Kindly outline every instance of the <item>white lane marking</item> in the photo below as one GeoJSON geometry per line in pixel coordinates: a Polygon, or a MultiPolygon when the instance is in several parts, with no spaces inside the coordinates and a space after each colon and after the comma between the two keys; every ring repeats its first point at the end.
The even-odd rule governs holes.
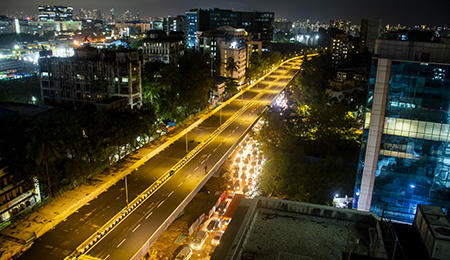
{"type": "Polygon", "coordinates": [[[217,151],[218,148],[216,147],[213,151],[213,152],[217,151]]]}
{"type": "Polygon", "coordinates": [[[162,202],[158,204],[157,208],[159,208],[165,201],[164,199],[162,202]]]}
{"type": "Polygon", "coordinates": [[[174,192],[173,190],[167,197],[170,197],[174,192]]]}
{"type": "Polygon", "coordinates": [[[194,170],[195,172],[198,168],[198,165],[194,170]]]}
{"type": "Polygon", "coordinates": [[[148,219],[153,213],[154,212],[150,212],[146,217],[145,219],[148,219]]]}
{"type": "Polygon", "coordinates": [[[236,125],[236,129],[237,129],[239,128],[239,124],[237,127],[236,125]]]}
{"type": "Polygon", "coordinates": [[[117,244],[117,249],[119,247],[125,242],[126,238],[124,239],[123,239],[121,243],[118,245],[117,244]]]}
{"type": "Polygon", "coordinates": [[[104,260],[105,260],[109,258],[110,254],[106,256],[104,260]]]}
{"type": "Polygon", "coordinates": [[[236,131],[234,130],[231,132],[234,133],[236,131]]]}
{"type": "Polygon", "coordinates": [[[223,143],[224,142],[221,142],[218,147],[220,147],[223,143]]]}
{"type": "Polygon", "coordinates": [[[212,155],[210,154],[205,158],[207,159],[212,155]]]}
{"type": "Polygon", "coordinates": [[[132,233],[136,231],[140,226],[142,224],[140,224],[134,228],[132,232],[132,233]]]}
{"type": "MultiPolygon", "coordinates": [[[[186,178],[188,178],[192,175],[190,173],[186,178]]],[[[198,167],[197,166],[197,168],[198,168],[198,167]]]]}
{"type": "Polygon", "coordinates": [[[183,183],[182,181],[177,187],[177,188],[181,186],[183,183]]]}

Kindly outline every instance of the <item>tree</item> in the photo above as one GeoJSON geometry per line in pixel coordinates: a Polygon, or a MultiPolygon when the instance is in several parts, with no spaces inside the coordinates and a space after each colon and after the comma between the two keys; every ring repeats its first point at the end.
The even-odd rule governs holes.
{"type": "Polygon", "coordinates": [[[224,94],[228,94],[232,96],[233,95],[237,94],[239,91],[237,87],[239,86],[235,79],[231,78],[227,78],[225,82],[226,88],[225,86],[224,94]]]}
{"type": "Polygon", "coordinates": [[[186,51],[179,61],[178,65],[164,64],[146,65],[143,74],[143,80],[144,96],[149,100],[154,107],[157,115],[161,120],[182,120],[188,116],[205,108],[208,104],[211,90],[216,86],[214,81],[210,76],[210,66],[208,65],[209,59],[199,53],[190,51],[186,51]]]}
{"type": "Polygon", "coordinates": [[[234,59],[234,57],[228,57],[225,63],[225,71],[229,72],[231,77],[233,76],[233,72],[237,72],[238,70],[238,66],[234,59]]]}
{"type": "Polygon", "coordinates": [[[49,168],[55,161],[61,158],[60,148],[61,142],[56,134],[54,126],[50,125],[50,121],[47,117],[46,119],[36,119],[33,123],[32,128],[26,132],[31,141],[27,144],[27,159],[33,160],[38,166],[43,165],[45,168],[47,183],[50,198],[54,197],[53,196],[51,186],[51,181],[50,177],[49,168]]]}

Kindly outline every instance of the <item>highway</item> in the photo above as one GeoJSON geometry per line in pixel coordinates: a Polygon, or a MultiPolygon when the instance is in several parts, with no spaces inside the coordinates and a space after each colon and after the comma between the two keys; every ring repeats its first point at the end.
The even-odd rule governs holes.
{"type": "MultiPolygon", "coordinates": [[[[280,77],[285,74],[290,78],[298,68],[288,71],[289,65],[285,65],[252,88],[223,108],[221,113],[217,113],[207,119],[188,134],[188,147],[190,151],[204,141],[220,126],[220,122],[224,123],[264,89],[269,89],[218,135],[214,138],[194,157],[168,179],[130,214],[103,237],[85,253],[84,259],[139,259],[144,253],[157,234],[165,229],[169,223],[165,223],[168,218],[177,214],[182,209],[179,205],[186,201],[189,196],[212,174],[205,174],[204,165],[208,165],[208,171],[222,159],[248,129],[258,118],[257,114],[273,101],[276,96],[286,85],[289,81],[288,77],[280,77]]],[[[70,254],[100,228],[126,206],[124,180],[121,180],[88,204],[84,206],[76,213],[37,240],[19,259],[36,259],[36,256],[45,256],[45,259],[63,259],[70,254]]],[[[186,138],[181,138],[157,155],[152,158],[127,177],[129,201],[131,201],[157,181],[162,175],[166,173],[186,155],[186,138]]],[[[298,61],[295,66],[300,66],[298,61]]]]}

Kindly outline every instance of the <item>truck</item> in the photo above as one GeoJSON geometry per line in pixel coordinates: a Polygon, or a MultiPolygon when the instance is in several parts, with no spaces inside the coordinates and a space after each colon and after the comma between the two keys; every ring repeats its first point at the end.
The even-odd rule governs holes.
{"type": "Polygon", "coordinates": [[[244,198],[244,194],[235,194],[229,205],[226,210],[225,214],[222,216],[221,217],[221,226],[224,230],[227,227],[233,216],[242,199],[244,198]]]}

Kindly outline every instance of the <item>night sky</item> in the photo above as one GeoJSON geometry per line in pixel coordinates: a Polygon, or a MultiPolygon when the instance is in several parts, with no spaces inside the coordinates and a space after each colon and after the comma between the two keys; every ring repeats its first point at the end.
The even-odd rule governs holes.
{"type": "Polygon", "coordinates": [[[125,10],[129,10],[135,13],[139,11],[141,17],[174,16],[182,14],[194,8],[212,8],[233,9],[237,11],[251,11],[255,10],[266,11],[273,11],[276,19],[286,18],[292,21],[311,19],[312,23],[317,21],[328,23],[330,19],[343,19],[351,20],[353,24],[360,24],[361,18],[381,18],[382,25],[390,24],[395,25],[400,24],[408,26],[420,25],[424,24],[428,26],[450,26],[450,4],[448,0],[431,0],[427,1],[413,0],[240,0],[231,1],[207,0],[104,0],[100,1],[86,0],[55,0],[51,1],[45,0],[14,0],[10,1],[2,0],[0,4],[0,14],[6,14],[6,11],[11,12],[21,11],[28,15],[36,15],[38,5],[52,4],[57,5],[73,6],[76,14],[80,8],[91,10],[98,9],[104,14],[110,15],[109,10],[114,7],[116,15],[120,15],[125,10]]]}

